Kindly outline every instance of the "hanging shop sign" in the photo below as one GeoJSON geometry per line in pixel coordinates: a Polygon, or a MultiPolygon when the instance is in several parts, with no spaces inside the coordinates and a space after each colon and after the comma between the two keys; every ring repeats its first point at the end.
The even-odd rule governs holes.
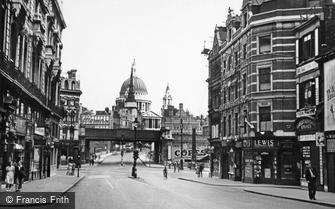
{"type": "Polygon", "coordinates": [[[314,69],[318,68],[318,63],[314,61],[313,61],[311,62],[310,62],[297,68],[297,75],[310,71],[314,69]]]}
{"type": "Polygon", "coordinates": [[[297,132],[298,132],[315,131],[316,129],[316,123],[313,119],[309,118],[301,118],[296,124],[296,128],[297,132]]]}
{"type": "Polygon", "coordinates": [[[296,117],[298,118],[310,116],[315,116],[316,112],[316,107],[304,107],[306,108],[300,109],[300,110],[296,112],[296,117]]]}
{"type": "Polygon", "coordinates": [[[26,135],[27,126],[25,125],[27,124],[26,121],[27,120],[22,119],[17,117],[15,120],[16,133],[26,135]]]}
{"type": "Polygon", "coordinates": [[[45,127],[39,126],[38,127],[36,123],[35,122],[34,133],[34,134],[42,136],[45,136],[45,127]]]}

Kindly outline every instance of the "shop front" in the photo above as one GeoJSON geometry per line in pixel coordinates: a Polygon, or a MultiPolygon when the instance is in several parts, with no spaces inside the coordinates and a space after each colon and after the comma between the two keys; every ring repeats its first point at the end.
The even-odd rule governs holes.
{"type": "Polygon", "coordinates": [[[329,132],[325,134],[326,140],[327,150],[326,148],[327,154],[326,153],[327,162],[327,167],[328,173],[327,177],[328,181],[328,191],[331,192],[335,192],[335,132],[329,132]]]}
{"type": "Polygon", "coordinates": [[[273,138],[260,138],[256,137],[252,140],[248,139],[243,140],[243,164],[244,172],[243,181],[250,183],[259,183],[276,184],[278,177],[278,141],[273,138]]]}
{"type": "MultiPolygon", "coordinates": [[[[300,152],[300,160],[299,164],[300,170],[300,185],[308,187],[305,177],[305,172],[309,164],[317,170],[319,174],[319,180],[318,185],[323,185],[323,175],[322,148],[316,146],[316,137],[324,133],[318,132],[318,125],[316,119],[312,116],[306,116],[297,118],[296,123],[296,132],[298,139],[299,146],[300,152]]],[[[299,115],[302,115],[299,113],[298,111],[299,115]]]]}
{"type": "Polygon", "coordinates": [[[230,143],[229,142],[230,146],[228,146],[228,158],[229,172],[228,170],[229,178],[230,180],[239,181],[241,181],[242,177],[242,148],[242,141],[232,141],[234,142],[230,143]]]}
{"type": "Polygon", "coordinates": [[[43,127],[39,127],[35,126],[34,130],[33,139],[33,144],[32,148],[33,153],[32,160],[30,168],[31,168],[30,177],[32,180],[36,179],[40,179],[44,176],[42,172],[43,172],[43,151],[46,144],[45,135],[45,128],[43,127]]]}

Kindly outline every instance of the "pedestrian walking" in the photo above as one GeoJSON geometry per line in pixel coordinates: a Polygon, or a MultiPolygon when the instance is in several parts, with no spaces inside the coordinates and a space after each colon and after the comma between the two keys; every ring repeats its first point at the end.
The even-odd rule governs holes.
{"type": "Polygon", "coordinates": [[[18,165],[19,169],[18,182],[18,191],[22,188],[22,184],[24,180],[26,177],[26,173],[25,169],[23,165],[23,162],[20,160],[18,165]]]}
{"type": "Polygon", "coordinates": [[[164,178],[167,179],[167,168],[168,167],[164,166],[163,173],[164,178]]]}
{"type": "Polygon", "coordinates": [[[179,174],[180,169],[179,164],[180,163],[176,162],[177,170],[179,174]]]}
{"type": "Polygon", "coordinates": [[[308,188],[309,198],[311,200],[316,200],[315,196],[316,194],[316,185],[318,174],[315,168],[312,167],[310,163],[309,163],[305,172],[305,177],[308,184],[308,188]]]}
{"type": "Polygon", "coordinates": [[[204,168],[203,164],[200,164],[199,167],[199,177],[203,177],[203,170],[204,168]]]}
{"type": "Polygon", "coordinates": [[[10,191],[14,183],[14,176],[15,168],[13,164],[13,162],[10,162],[8,166],[6,168],[6,181],[5,179],[7,191],[10,191]]]}
{"type": "Polygon", "coordinates": [[[174,174],[176,172],[177,166],[176,162],[173,163],[174,169],[174,174]]]}
{"type": "Polygon", "coordinates": [[[16,192],[18,190],[19,178],[19,170],[18,163],[14,162],[13,164],[14,168],[14,188],[16,192]]]}

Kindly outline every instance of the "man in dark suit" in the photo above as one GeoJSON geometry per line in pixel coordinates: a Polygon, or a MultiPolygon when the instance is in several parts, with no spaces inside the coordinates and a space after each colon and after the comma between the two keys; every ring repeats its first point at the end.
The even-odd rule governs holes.
{"type": "Polygon", "coordinates": [[[312,167],[311,164],[308,164],[305,173],[305,177],[308,184],[308,186],[309,196],[310,200],[315,200],[316,188],[316,183],[318,175],[318,174],[315,168],[312,167]]]}

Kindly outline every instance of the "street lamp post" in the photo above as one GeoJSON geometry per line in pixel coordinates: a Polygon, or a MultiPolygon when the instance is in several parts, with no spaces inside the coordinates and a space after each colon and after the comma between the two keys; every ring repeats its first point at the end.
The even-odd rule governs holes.
{"type": "Polygon", "coordinates": [[[124,135],[122,135],[121,146],[121,153],[120,151],[121,155],[121,166],[123,166],[123,158],[124,152],[123,147],[124,135]]]}
{"type": "Polygon", "coordinates": [[[181,154],[180,165],[180,169],[183,170],[183,121],[181,117],[180,121],[181,125],[180,127],[181,129],[181,154]]]}
{"type": "Polygon", "coordinates": [[[209,159],[210,165],[209,163],[210,170],[210,174],[209,174],[211,178],[213,175],[213,168],[212,155],[214,152],[214,146],[210,145],[207,147],[207,152],[209,155],[209,159]]]}
{"type": "Polygon", "coordinates": [[[138,153],[136,145],[137,141],[137,126],[139,122],[138,121],[136,117],[134,123],[133,121],[134,129],[134,148],[133,155],[134,161],[132,169],[132,176],[135,178],[137,178],[137,176],[136,161],[138,157],[138,153]]]}

